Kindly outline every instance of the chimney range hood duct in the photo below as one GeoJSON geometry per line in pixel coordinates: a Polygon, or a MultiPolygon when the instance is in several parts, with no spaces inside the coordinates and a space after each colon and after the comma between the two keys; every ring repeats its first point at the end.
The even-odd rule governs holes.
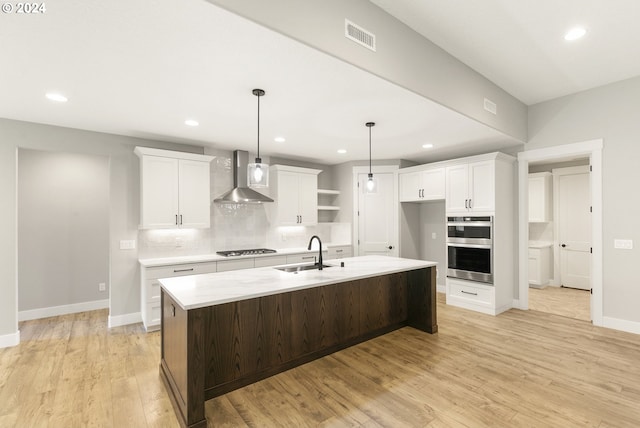
{"type": "Polygon", "coordinates": [[[234,188],[213,201],[216,203],[222,203],[237,204],[241,203],[256,204],[267,202],[274,202],[272,199],[248,187],[247,182],[247,168],[249,156],[247,151],[237,150],[233,152],[233,170],[234,188]]]}

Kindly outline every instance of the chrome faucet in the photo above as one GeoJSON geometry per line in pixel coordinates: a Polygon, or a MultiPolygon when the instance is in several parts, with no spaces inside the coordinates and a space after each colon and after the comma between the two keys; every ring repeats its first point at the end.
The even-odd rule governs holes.
{"type": "Polygon", "coordinates": [[[323,270],[322,246],[322,243],[320,239],[317,235],[313,235],[310,239],[308,246],[308,250],[311,250],[312,242],[314,238],[318,240],[319,246],[318,269],[319,270],[323,270]]]}

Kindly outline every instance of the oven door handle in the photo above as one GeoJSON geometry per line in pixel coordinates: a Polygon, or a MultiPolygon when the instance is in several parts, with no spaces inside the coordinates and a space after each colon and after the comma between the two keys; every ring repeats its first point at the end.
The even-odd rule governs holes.
{"type": "Polygon", "coordinates": [[[471,227],[490,227],[492,226],[492,222],[487,221],[487,222],[483,221],[481,222],[447,222],[447,226],[464,227],[466,226],[471,227]]]}
{"type": "Polygon", "coordinates": [[[487,249],[491,249],[493,245],[489,244],[479,244],[459,243],[447,243],[447,246],[455,247],[468,248],[487,249]]]}

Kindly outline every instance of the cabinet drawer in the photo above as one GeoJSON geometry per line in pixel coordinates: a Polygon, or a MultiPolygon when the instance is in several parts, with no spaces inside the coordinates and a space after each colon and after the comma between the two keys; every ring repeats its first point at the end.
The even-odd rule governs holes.
{"type": "Polygon", "coordinates": [[[217,262],[202,262],[204,263],[181,264],[166,266],[146,268],[146,279],[155,279],[172,277],[188,275],[210,273],[215,273],[217,269],[217,262]]]}
{"type": "Polygon", "coordinates": [[[249,269],[254,267],[254,258],[247,258],[245,259],[241,259],[218,261],[217,264],[217,272],[231,271],[234,270],[249,269]]]}
{"type": "Polygon", "coordinates": [[[282,265],[287,263],[287,258],[284,254],[280,256],[258,257],[255,260],[254,265],[256,268],[261,267],[266,267],[273,266],[282,265]]]}
{"type": "Polygon", "coordinates": [[[341,246],[339,247],[333,247],[328,249],[327,259],[339,259],[348,257],[352,257],[352,247],[350,246],[341,246]]]}
{"type": "Polygon", "coordinates": [[[492,307],[494,303],[495,289],[491,286],[484,286],[480,284],[463,282],[461,281],[450,281],[448,283],[448,290],[447,297],[457,300],[478,305],[483,305],[488,307],[492,307]]]}
{"type": "MultiPolygon", "coordinates": [[[[317,251],[313,252],[298,254],[292,254],[286,256],[286,264],[301,263],[312,263],[317,262],[318,252],[317,251]]],[[[323,259],[328,254],[323,250],[323,259]]]]}

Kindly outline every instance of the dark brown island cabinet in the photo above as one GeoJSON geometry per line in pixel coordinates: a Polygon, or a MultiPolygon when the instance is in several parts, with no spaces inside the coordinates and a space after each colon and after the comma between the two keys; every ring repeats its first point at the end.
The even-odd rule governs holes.
{"type": "Polygon", "coordinates": [[[364,278],[321,285],[191,309],[186,309],[163,287],[161,295],[162,303],[162,343],[160,372],[167,388],[181,425],[187,427],[207,427],[204,411],[204,401],[353,345],[408,325],[428,333],[437,333],[436,306],[436,268],[433,262],[431,266],[364,278]]]}

